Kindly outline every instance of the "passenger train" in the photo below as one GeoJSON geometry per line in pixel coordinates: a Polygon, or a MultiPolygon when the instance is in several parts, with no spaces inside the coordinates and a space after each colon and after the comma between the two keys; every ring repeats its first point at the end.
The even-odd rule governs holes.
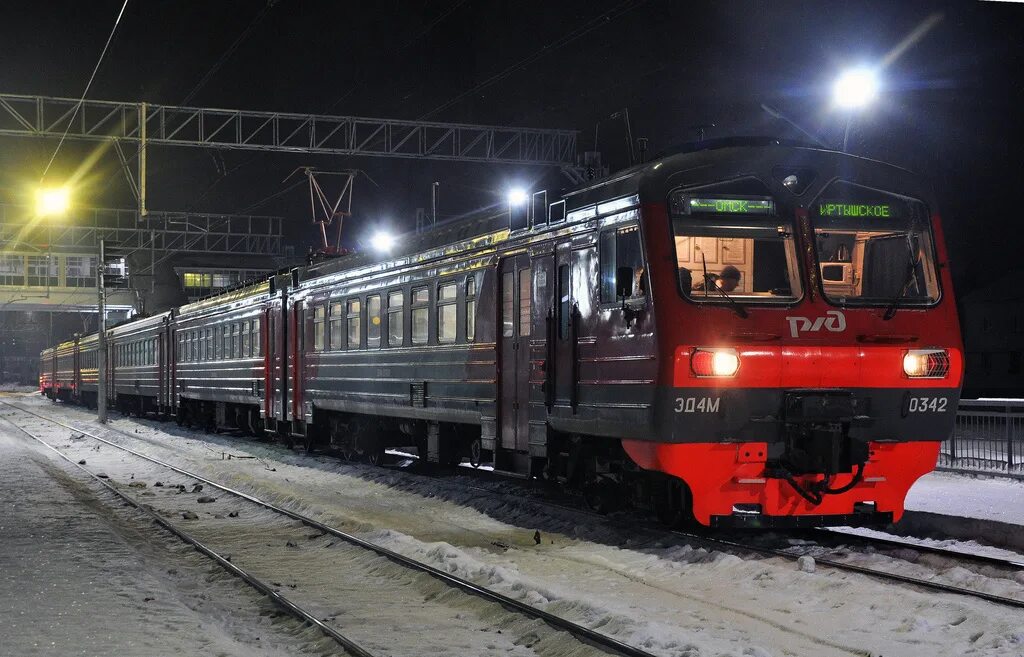
{"type": "MultiPolygon", "coordinates": [[[[525,207],[476,217],[407,240],[402,253],[384,258],[355,254],[300,267],[256,283],[108,329],[108,400],[121,411],[154,414],[199,427],[274,434],[377,463],[389,447],[414,447],[425,461],[447,464],[469,461],[577,488],[595,508],[608,509],[627,500],[653,508],[667,524],[691,521],[714,527],[877,525],[899,520],[909,486],[935,466],[940,443],[953,426],[964,366],[948,259],[934,197],[918,178],[901,168],[847,154],[766,140],[712,145],[648,162],[553,197],[539,191],[525,207]]],[[[93,405],[97,399],[97,335],[62,342],[41,354],[40,389],[51,398],[93,405]]]]}

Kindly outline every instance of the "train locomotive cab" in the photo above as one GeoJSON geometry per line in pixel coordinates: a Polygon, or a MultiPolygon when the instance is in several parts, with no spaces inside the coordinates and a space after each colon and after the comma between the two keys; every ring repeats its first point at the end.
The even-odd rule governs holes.
{"type": "Polygon", "coordinates": [[[963,353],[940,225],[928,192],[905,170],[861,158],[806,148],[770,146],[759,149],[728,149],[668,158],[640,183],[644,240],[654,294],[659,375],[650,435],[621,441],[626,454],[643,469],[666,473],[668,484],[654,490],[656,505],[671,518],[687,513],[702,525],[747,527],[885,524],[901,518],[904,499],[912,483],[935,466],[940,443],[953,427],[963,371],[963,353]]]}

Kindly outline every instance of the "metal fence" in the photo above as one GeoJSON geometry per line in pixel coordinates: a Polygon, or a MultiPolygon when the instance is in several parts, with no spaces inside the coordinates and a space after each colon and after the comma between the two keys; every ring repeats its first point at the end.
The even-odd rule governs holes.
{"type": "Polygon", "coordinates": [[[959,405],[954,429],[950,437],[942,443],[938,464],[940,468],[969,472],[1002,473],[1024,478],[1024,401],[983,401],[963,400],[959,405]]]}

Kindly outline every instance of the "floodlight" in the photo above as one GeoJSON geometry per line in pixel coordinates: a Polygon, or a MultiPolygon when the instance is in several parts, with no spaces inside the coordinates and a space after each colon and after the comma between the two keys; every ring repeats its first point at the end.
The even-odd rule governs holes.
{"type": "Polygon", "coordinates": [[[370,241],[372,246],[376,251],[384,253],[389,252],[394,246],[396,242],[395,236],[386,231],[377,231],[372,237],[370,241]]]}
{"type": "Polygon", "coordinates": [[[879,84],[877,76],[873,70],[866,68],[859,68],[846,71],[836,80],[833,89],[833,98],[837,106],[847,109],[858,109],[866,106],[872,102],[877,95],[879,84]]]}
{"type": "Polygon", "coordinates": [[[60,188],[44,188],[37,191],[36,196],[36,210],[38,215],[43,216],[54,216],[61,215],[67,212],[70,206],[70,191],[66,188],[62,187],[60,188]]]}
{"type": "Polygon", "coordinates": [[[529,196],[526,191],[521,188],[513,188],[508,193],[508,201],[511,206],[519,206],[525,204],[529,200],[529,196]]]}

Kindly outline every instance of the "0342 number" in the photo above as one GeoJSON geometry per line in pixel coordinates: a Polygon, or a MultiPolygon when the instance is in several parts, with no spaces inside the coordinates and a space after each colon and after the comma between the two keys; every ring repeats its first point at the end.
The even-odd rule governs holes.
{"type": "Polygon", "coordinates": [[[907,413],[945,412],[948,405],[948,398],[942,397],[910,397],[908,401],[907,413]]]}

